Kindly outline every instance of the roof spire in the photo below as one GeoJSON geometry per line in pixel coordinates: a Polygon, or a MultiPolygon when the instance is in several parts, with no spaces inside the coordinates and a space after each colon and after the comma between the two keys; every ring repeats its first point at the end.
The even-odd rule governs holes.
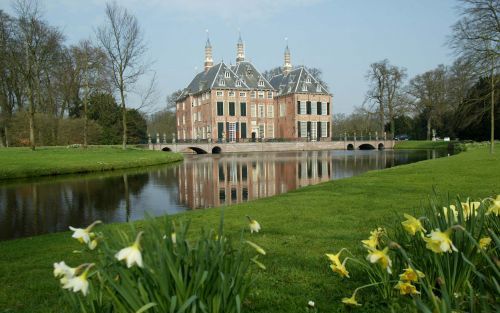
{"type": "Polygon", "coordinates": [[[244,43],[243,42],[241,37],[241,33],[239,29],[238,28],[239,36],[237,44],[237,52],[236,63],[242,62],[245,61],[244,43]]]}
{"type": "Polygon", "coordinates": [[[204,67],[206,73],[213,65],[212,51],[212,47],[210,42],[208,29],[206,29],[207,39],[205,47],[205,54],[204,67]]]}
{"type": "Polygon", "coordinates": [[[286,75],[292,70],[291,60],[291,56],[290,51],[288,45],[288,39],[289,38],[285,37],[286,46],[284,54],[284,61],[283,70],[283,74],[286,75]]]}

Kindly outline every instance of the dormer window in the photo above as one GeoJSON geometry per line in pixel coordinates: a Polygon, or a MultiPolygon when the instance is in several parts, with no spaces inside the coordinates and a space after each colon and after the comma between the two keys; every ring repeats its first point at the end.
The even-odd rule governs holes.
{"type": "Polygon", "coordinates": [[[288,89],[288,93],[290,93],[292,89],[292,86],[289,86],[288,89]]]}
{"type": "Polygon", "coordinates": [[[311,78],[309,75],[306,79],[306,83],[311,83],[311,78]]]}
{"type": "Polygon", "coordinates": [[[225,86],[225,82],[223,78],[220,78],[219,81],[219,85],[221,86],[225,86]]]}
{"type": "Polygon", "coordinates": [[[246,67],[246,71],[247,75],[252,75],[252,71],[250,66],[247,65],[246,67]]]}
{"type": "Polygon", "coordinates": [[[321,92],[322,90],[320,85],[318,84],[316,87],[316,92],[321,92]]]}
{"type": "Polygon", "coordinates": [[[264,82],[261,78],[258,82],[258,86],[263,87],[264,86],[264,82]]]}
{"type": "Polygon", "coordinates": [[[237,81],[236,82],[236,87],[241,87],[241,81],[239,80],[237,81]]]}
{"type": "Polygon", "coordinates": [[[307,86],[308,85],[304,84],[302,86],[302,91],[308,92],[306,91],[308,91],[307,86]]]}
{"type": "Polygon", "coordinates": [[[230,73],[231,72],[227,71],[225,73],[225,78],[230,78],[230,73]]]}

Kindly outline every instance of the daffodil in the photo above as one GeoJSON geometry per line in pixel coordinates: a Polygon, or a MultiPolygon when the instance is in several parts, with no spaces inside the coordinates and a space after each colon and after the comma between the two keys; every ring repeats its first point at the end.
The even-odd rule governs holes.
{"type": "Polygon", "coordinates": [[[176,243],[176,234],[177,233],[173,232],[171,234],[171,239],[173,244],[175,245],[176,243]]]}
{"type": "Polygon", "coordinates": [[[331,263],[330,268],[335,272],[339,274],[340,276],[349,278],[349,273],[346,268],[345,265],[348,258],[347,258],[340,264],[331,263]]]}
{"type": "Polygon", "coordinates": [[[485,250],[491,243],[492,239],[489,237],[484,237],[480,239],[479,242],[480,249],[481,249],[485,250]]]}
{"type": "Polygon", "coordinates": [[[133,245],[132,246],[121,249],[117,254],[116,252],[115,258],[119,261],[126,260],[127,267],[129,268],[133,266],[135,264],[140,267],[143,267],[143,263],[142,256],[140,249],[140,239],[143,233],[144,232],[139,232],[133,245]]]}
{"type": "Polygon", "coordinates": [[[424,273],[421,273],[423,272],[417,270],[415,271],[410,267],[407,268],[403,270],[405,271],[403,273],[399,275],[401,281],[416,282],[418,281],[418,278],[422,278],[425,277],[424,273]]]}
{"type": "Polygon", "coordinates": [[[88,246],[90,250],[94,250],[97,246],[97,239],[95,239],[91,240],[88,244],[88,246]]]}
{"type": "Polygon", "coordinates": [[[259,223],[254,219],[253,219],[249,216],[247,216],[247,217],[249,221],[249,226],[251,233],[255,232],[258,233],[260,231],[261,227],[259,223]]]}
{"type": "Polygon", "coordinates": [[[500,214],[500,195],[497,195],[496,199],[492,199],[492,201],[490,206],[488,209],[486,215],[493,214],[496,216],[499,216],[500,214]]]}
{"type": "Polygon", "coordinates": [[[308,300],[308,306],[314,308],[315,306],[315,302],[310,300],[309,302],[308,300]]]}
{"type": "Polygon", "coordinates": [[[340,265],[341,265],[340,256],[341,253],[345,250],[347,249],[343,248],[336,254],[325,254],[333,264],[340,265]]]}
{"type": "Polygon", "coordinates": [[[81,275],[68,278],[67,282],[63,285],[64,290],[65,289],[71,289],[72,291],[76,293],[76,292],[81,291],[84,296],[88,293],[89,281],[88,283],[87,277],[89,269],[93,266],[93,264],[89,264],[81,275]]]}
{"type": "Polygon", "coordinates": [[[350,298],[343,298],[341,302],[347,305],[356,306],[361,306],[361,304],[357,302],[355,298],[356,294],[355,292],[350,298]]]}
{"type": "Polygon", "coordinates": [[[99,220],[94,222],[86,228],[85,229],[79,228],[75,228],[71,226],[68,228],[74,232],[72,236],[72,238],[78,239],[77,240],[81,243],[89,244],[91,240],[91,233],[90,233],[93,227],[97,224],[102,223],[99,220]]]}
{"type": "Polygon", "coordinates": [[[379,263],[382,268],[386,269],[389,274],[393,273],[392,272],[391,268],[392,266],[392,262],[390,258],[387,253],[389,249],[388,247],[387,247],[382,250],[379,250],[375,248],[371,248],[367,251],[369,251],[367,258],[371,263],[379,263]]]}
{"type": "Polygon", "coordinates": [[[402,222],[403,228],[410,234],[414,236],[416,232],[420,231],[425,232],[425,230],[422,225],[419,219],[416,218],[408,214],[404,214],[404,216],[407,220],[402,222]]]}
{"type": "Polygon", "coordinates": [[[477,215],[477,209],[480,207],[481,203],[482,202],[471,202],[468,198],[466,202],[461,202],[462,209],[463,211],[464,219],[467,220],[473,215],[477,215]]]}
{"type": "Polygon", "coordinates": [[[369,239],[365,240],[362,240],[363,245],[367,248],[375,248],[378,246],[379,242],[379,240],[384,231],[384,229],[382,228],[378,228],[370,232],[370,235],[369,239]]]}
{"type": "Polygon", "coordinates": [[[247,240],[246,243],[253,247],[257,252],[263,255],[267,255],[266,254],[265,250],[256,244],[252,242],[247,240]]]}
{"type": "Polygon", "coordinates": [[[406,295],[411,294],[409,295],[418,294],[420,293],[416,290],[416,287],[409,282],[398,281],[394,288],[399,290],[401,295],[406,295]]]}
{"type": "Polygon", "coordinates": [[[458,219],[458,212],[455,205],[449,205],[449,209],[448,207],[443,207],[443,211],[444,213],[445,219],[448,219],[449,212],[451,211],[451,214],[453,214],[453,220],[455,223],[458,219]]]}
{"type": "Polygon", "coordinates": [[[449,230],[442,232],[438,228],[426,236],[421,236],[426,243],[426,247],[436,253],[448,252],[452,253],[452,250],[456,252],[458,251],[451,240],[450,237],[451,230],[449,230]]]}
{"type": "Polygon", "coordinates": [[[66,284],[68,280],[74,276],[77,268],[73,268],[66,265],[64,261],[61,261],[61,262],[53,264],[54,269],[53,273],[55,278],[61,277],[60,280],[61,284],[66,284]]]}

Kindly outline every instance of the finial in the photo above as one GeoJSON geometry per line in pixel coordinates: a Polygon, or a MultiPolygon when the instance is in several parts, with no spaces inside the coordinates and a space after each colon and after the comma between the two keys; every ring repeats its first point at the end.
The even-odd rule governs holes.
{"type": "Polygon", "coordinates": [[[240,28],[238,28],[239,38],[238,39],[238,43],[240,43],[241,45],[242,41],[240,28]]]}
{"type": "Polygon", "coordinates": [[[204,30],[206,31],[207,38],[206,45],[207,49],[209,47],[211,47],[211,45],[209,37],[209,33],[208,29],[204,30]]]}

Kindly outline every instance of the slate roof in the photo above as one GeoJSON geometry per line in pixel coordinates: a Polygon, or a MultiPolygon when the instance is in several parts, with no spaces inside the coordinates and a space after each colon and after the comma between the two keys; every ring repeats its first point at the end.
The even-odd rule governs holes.
{"type": "Polygon", "coordinates": [[[229,66],[222,62],[211,67],[208,71],[204,71],[197,74],[186,88],[181,93],[177,100],[181,100],[190,94],[194,94],[204,92],[216,88],[225,88],[247,90],[252,89],[273,90],[273,87],[254,66],[251,62],[244,61],[236,64],[238,65],[229,66]],[[263,81],[263,86],[259,86],[259,81],[263,81]]]}
{"type": "Polygon", "coordinates": [[[280,74],[275,76],[271,78],[270,83],[276,91],[278,96],[279,96],[291,93],[302,93],[325,94],[329,93],[327,89],[304,67],[300,67],[291,71],[288,75],[280,74]]]}

